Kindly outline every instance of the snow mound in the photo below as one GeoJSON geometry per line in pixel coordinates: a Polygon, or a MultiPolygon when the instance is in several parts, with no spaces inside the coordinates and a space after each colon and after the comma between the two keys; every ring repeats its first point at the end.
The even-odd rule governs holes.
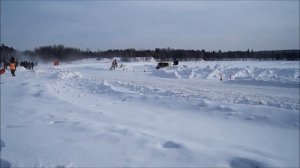
{"type": "Polygon", "coordinates": [[[174,71],[164,70],[153,70],[152,75],[155,76],[163,78],[177,78],[177,76],[176,76],[174,71]]]}
{"type": "Polygon", "coordinates": [[[221,74],[225,71],[227,67],[223,65],[217,64],[213,67],[208,65],[207,66],[203,68],[204,67],[195,66],[197,67],[190,67],[186,65],[173,66],[157,70],[153,70],[152,75],[155,76],[166,78],[170,78],[189,79],[193,78],[206,79],[215,79],[219,78],[221,74]]]}
{"type": "Polygon", "coordinates": [[[208,65],[205,67],[196,66],[194,67],[190,67],[186,65],[181,65],[164,68],[157,70],[153,70],[151,75],[163,78],[168,78],[189,79],[193,78],[202,79],[218,79],[218,81],[222,75],[223,80],[228,80],[232,79],[239,80],[248,80],[263,81],[267,81],[287,83],[299,83],[299,69],[295,68],[286,68],[282,69],[278,68],[258,68],[249,66],[245,67],[233,67],[220,64],[213,65],[215,66],[208,65]]]}
{"type": "Polygon", "coordinates": [[[82,78],[82,74],[78,72],[73,72],[62,70],[57,73],[57,77],[60,79],[77,79],[82,78]]]}

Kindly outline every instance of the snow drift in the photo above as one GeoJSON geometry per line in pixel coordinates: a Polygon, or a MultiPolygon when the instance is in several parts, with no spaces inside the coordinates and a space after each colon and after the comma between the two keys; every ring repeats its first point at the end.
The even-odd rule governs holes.
{"type": "Polygon", "coordinates": [[[287,83],[292,82],[299,82],[299,69],[297,68],[279,69],[281,68],[257,68],[249,66],[247,67],[241,68],[225,66],[220,64],[217,64],[214,66],[207,65],[206,67],[200,67],[198,66],[194,67],[190,67],[186,65],[173,66],[165,68],[162,68],[158,70],[153,70],[152,75],[160,77],[166,77],[184,79],[189,79],[193,78],[202,79],[220,79],[221,74],[225,79],[229,80],[231,75],[231,79],[246,80],[255,80],[270,81],[287,83]]]}

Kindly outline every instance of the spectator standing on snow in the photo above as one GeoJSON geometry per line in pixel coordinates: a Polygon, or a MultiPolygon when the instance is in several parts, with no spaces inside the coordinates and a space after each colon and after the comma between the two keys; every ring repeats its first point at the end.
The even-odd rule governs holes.
{"type": "Polygon", "coordinates": [[[19,63],[18,58],[16,61],[16,67],[18,67],[19,63]]]}
{"type": "Polygon", "coordinates": [[[29,60],[27,64],[27,69],[30,70],[31,70],[31,64],[29,60]]]}
{"type": "Polygon", "coordinates": [[[32,71],[34,67],[34,63],[32,62],[31,62],[31,67],[32,71]]]}
{"type": "Polygon", "coordinates": [[[117,63],[116,59],[114,59],[112,63],[112,65],[110,69],[110,70],[114,69],[118,66],[117,63]]]}
{"type": "Polygon", "coordinates": [[[15,75],[16,67],[16,62],[14,58],[15,57],[11,57],[10,62],[10,68],[12,76],[17,76],[15,75]]]}
{"type": "Polygon", "coordinates": [[[178,60],[175,58],[173,61],[173,65],[178,65],[178,60]]]}

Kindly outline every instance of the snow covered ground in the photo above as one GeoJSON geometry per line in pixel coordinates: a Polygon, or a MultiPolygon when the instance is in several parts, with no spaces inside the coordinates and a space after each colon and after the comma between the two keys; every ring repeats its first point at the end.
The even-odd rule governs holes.
{"type": "Polygon", "coordinates": [[[135,167],[229,167],[233,168],[242,167],[299,167],[299,62],[278,61],[274,62],[234,62],[230,61],[218,62],[182,62],[177,66],[156,70],[156,61],[123,63],[125,66],[114,71],[109,71],[111,60],[87,59],[70,63],[64,63],[56,67],[41,64],[32,71],[19,67],[16,72],[16,77],[12,77],[8,71],[1,78],[1,165],[16,167],[135,167]],[[219,81],[222,74],[223,81],[219,81]]]}

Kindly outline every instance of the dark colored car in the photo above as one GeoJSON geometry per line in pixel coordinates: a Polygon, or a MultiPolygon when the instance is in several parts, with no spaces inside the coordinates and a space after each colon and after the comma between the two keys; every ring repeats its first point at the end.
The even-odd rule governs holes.
{"type": "Polygon", "coordinates": [[[169,66],[169,63],[163,62],[161,62],[157,64],[156,69],[163,68],[169,66]]]}

